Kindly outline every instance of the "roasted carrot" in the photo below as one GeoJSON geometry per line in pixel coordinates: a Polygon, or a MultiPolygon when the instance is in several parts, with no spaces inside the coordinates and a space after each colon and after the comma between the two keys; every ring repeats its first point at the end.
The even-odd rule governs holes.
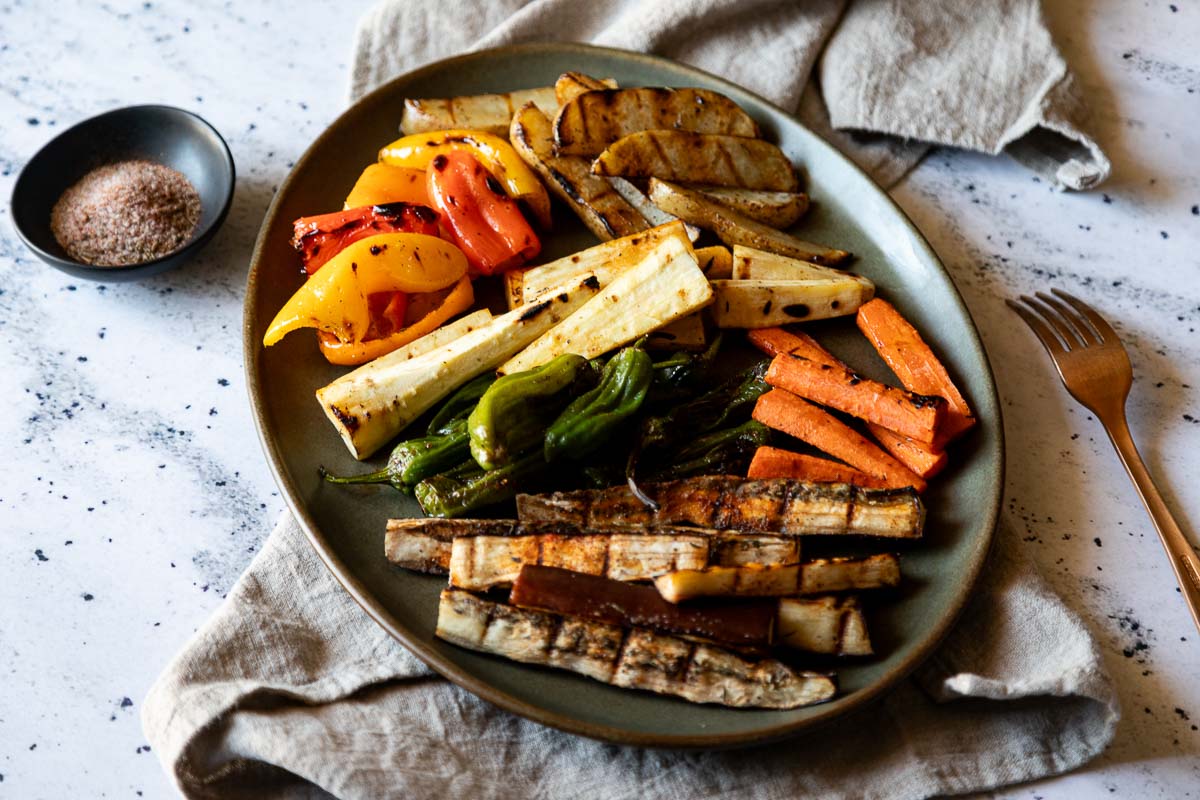
{"type": "Polygon", "coordinates": [[[747,335],[751,343],[762,352],[772,357],[785,353],[801,355],[819,363],[825,363],[836,366],[845,365],[811,337],[803,333],[794,333],[779,327],[750,330],[747,335]]]}
{"type": "Polygon", "coordinates": [[[915,487],[918,492],[925,490],[926,482],[897,460],[860,434],[827,412],[797,396],[782,389],[774,389],[758,398],[752,417],[769,427],[782,431],[827,453],[868,474],[885,480],[887,488],[915,487]]]}
{"type": "Polygon", "coordinates": [[[975,424],[975,418],[966,401],[951,379],[947,371],[914,327],[889,302],[876,298],[859,307],[856,318],[857,325],[906,388],[915,394],[943,396],[949,405],[946,422],[940,438],[945,441],[963,432],[975,424]]]}
{"type": "Polygon", "coordinates": [[[786,478],[817,483],[827,482],[851,484],[865,488],[888,488],[886,481],[844,464],[827,459],[807,455],[769,446],[757,448],[748,470],[747,477],[753,479],[786,478]]]}
{"type": "Polygon", "coordinates": [[[845,367],[821,363],[797,354],[782,354],[773,359],[765,377],[767,383],[813,401],[877,424],[919,441],[933,443],[944,418],[947,402],[939,397],[918,395],[864,378],[845,367]]]}
{"type": "Polygon", "coordinates": [[[942,470],[949,462],[945,450],[921,443],[898,434],[877,424],[867,423],[868,429],[884,448],[915,473],[926,479],[931,478],[942,470]]]}

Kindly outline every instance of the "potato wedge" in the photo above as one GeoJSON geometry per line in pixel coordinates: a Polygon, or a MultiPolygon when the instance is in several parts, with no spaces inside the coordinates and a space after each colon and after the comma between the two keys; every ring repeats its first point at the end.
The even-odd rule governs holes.
{"type": "Polygon", "coordinates": [[[674,236],[664,239],[637,263],[622,271],[599,293],[560,324],[551,329],[498,369],[499,375],[508,374],[537,367],[564,353],[574,353],[591,358],[626,344],[710,303],[713,295],[709,281],[699,269],[693,250],[685,237],[674,236]]]}
{"type": "Polygon", "coordinates": [[[651,179],[650,184],[650,196],[653,202],[661,208],[685,221],[714,232],[722,241],[731,246],[742,245],[826,266],[837,266],[852,258],[848,252],[805,241],[757,222],[729,207],[708,199],[699,193],[659,179],[651,179]]]}
{"type": "Polygon", "coordinates": [[[545,301],[498,316],[463,331],[461,321],[429,334],[441,342],[448,336],[451,340],[411,359],[397,358],[396,353],[388,354],[345,375],[316,392],[317,399],[354,456],[360,460],[371,455],[427,410],[462,384],[505,361],[585,304],[600,289],[595,277],[589,275],[562,287],[545,301]]]}
{"type": "Polygon", "coordinates": [[[528,303],[546,294],[562,284],[586,273],[594,273],[602,287],[608,285],[618,274],[647,257],[662,240],[673,238],[690,247],[683,223],[676,222],[600,244],[574,254],[525,270],[522,275],[522,293],[521,302],[528,303]]]}
{"type": "Polygon", "coordinates": [[[517,109],[531,102],[551,116],[557,113],[558,103],[554,87],[542,87],[500,94],[491,94],[446,98],[406,99],[401,118],[400,129],[403,134],[408,134],[459,128],[485,131],[507,136],[511,119],[517,109]]]}
{"type": "Polygon", "coordinates": [[[759,190],[797,192],[800,183],[791,163],[778,147],[766,141],[736,136],[694,133],[678,130],[649,130],[628,135],[613,142],[592,163],[592,172],[608,176],[641,177],[657,177],[665,180],[759,190]]]}
{"type": "Polygon", "coordinates": [[[651,130],[688,131],[701,134],[720,134],[743,137],[759,137],[759,128],[752,118],[731,100],[723,95],[707,90],[686,88],[678,89],[642,87],[638,88],[596,90],[580,93],[563,105],[555,119],[554,132],[557,151],[562,154],[593,156],[602,152],[613,142],[632,133],[651,130]]]}
{"type": "Polygon", "coordinates": [[[541,178],[553,194],[565,202],[597,237],[605,241],[635,233],[651,227],[647,219],[603,178],[592,174],[588,160],[578,156],[556,156],[553,151],[550,119],[531,102],[519,109],[512,119],[509,134],[510,141],[520,156],[541,178]]]}
{"type": "Polygon", "coordinates": [[[690,185],[683,187],[697,192],[708,198],[731,208],[752,219],[774,228],[783,229],[794,225],[809,209],[809,196],[802,192],[779,192],[699,185],[690,185]]]}
{"type": "Polygon", "coordinates": [[[851,277],[840,279],[799,280],[795,281],[715,280],[712,284],[715,298],[711,311],[714,321],[719,328],[757,329],[811,320],[826,319],[855,313],[859,307],[873,297],[874,287],[851,277]]]}
{"type": "Polygon", "coordinates": [[[560,108],[584,92],[619,88],[617,83],[613,78],[597,79],[582,73],[572,71],[564,73],[557,79],[554,87],[557,101],[560,108]]]}
{"type": "Polygon", "coordinates": [[[717,245],[694,250],[701,268],[710,279],[728,279],[732,277],[732,257],[729,249],[723,246],[717,245]]]}
{"type": "MultiPolygon", "coordinates": [[[[627,179],[619,177],[605,178],[620,195],[631,205],[653,226],[664,225],[678,220],[678,218],[664,211],[653,204],[650,200],[640,189],[627,179]]],[[[699,238],[700,230],[697,226],[684,224],[689,239],[694,242],[699,238]]]]}
{"type": "Polygon", "coordinates": [[[828,279],[835,280],[848,278],[859,282],[873,293],[874,285],[869,279],[857,274],[741,245],[733,246],[731,278],[735,280],[779,281],[816,280],[828,279]]]}

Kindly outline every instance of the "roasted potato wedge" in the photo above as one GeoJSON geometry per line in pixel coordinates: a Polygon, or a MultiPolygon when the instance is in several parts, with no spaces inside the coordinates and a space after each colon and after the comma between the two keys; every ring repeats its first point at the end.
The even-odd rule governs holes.
{"type": "Polygon", "coordinates": [[[750,329],[771,327],[812,320],[826,319],[855,313],[859,307],[873,297],[874,287],[870,282],[848,276],[843,278],[786,281],[734,280],[711,280],[715,298],[711,311],[716,327],[750,329]]]}
{"type": "Polygon", "coordinates": [[[558,105],[560,108],[584,92],[619,88],[617,83],[613,78],[597,79],[579,72],[568,72],[561,75],[557,80],[554,87],[558,105]]]}
{"type": "Polygon", "coordinates": [[[406,99],[401,119],[400,129],[403,134],[408,134],[459,128],[485,131],[507,136],[511,120],[516,110],[531,101],[551,117],[557,113],[558,103],[554,87],[542,87],[501,94],[491,94],[446,98],[406,99]]]}
{"type": "Polygon", "coordinates": [[[523,160],[540,176],[551,192],[565,202],[597,237],[605,241],[635,233],[651,227],[647,219],[603,178],[591,173],[589,162],[580,156],[554,156],[550,119],[535,105],[531,103],[524,106],[513,116],[509,132],[509,139],[523,160]]]}
{"type": "Polygon", "coordinates": [[[759,139],[671,130],[649,130],[631,134],[615,141],[596,158],[592,165],[592,171],[600,175],[632,177],[656,177],[664,180],[760,190],[796,192],[800,183],[790,161],[775,145],[759,139]]]}
{"type": "Polygon", "coordinates": [[[649,196],[657,206],[687,222],[714,232],[722,241],[731,246],[742,245],[826,266],[837,266],[852,258],[849,252],[807,242],[789,234],[764,225],[723,204],[713,201],[696,192],[663,180],[651,179],[649,196]]]}
{"type": "Polygon", "coordinates": [[[753,119],[730,99],[718,93],[702,89],[628,88],[596,90],[580,93],[563,105],[555,119],[555,142],[559,153],[593,156],[602,152],[610,143],[635,132],[651,130],[689,131],[702,134],[721,134],[744,137],[758,137],[759,129],[753,119]]]}
{"type": "Polygon", "coordinates": [[[684,186],[726,206],[727,206],[752,219],[774,228],[783,229],[794,225],[809,209],[809,196],[801,192],[780,192],[697,185],[684,186]]]}

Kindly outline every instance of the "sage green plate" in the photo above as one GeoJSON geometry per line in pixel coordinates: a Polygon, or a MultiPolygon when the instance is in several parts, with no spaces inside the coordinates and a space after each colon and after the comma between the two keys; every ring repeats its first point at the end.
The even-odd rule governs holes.
{"type": "MultiPolygon", "coordinates": [[[[839,717],[882,695],[931,654],[967,600],[989,548],[1003,487],[1003,449],[1000,411],[988,363],[974,326],[952,282],[925,240],[883,191],[849,161],[783,111],[743,89],[695,69],[651,56],[577,45],[545,44],[487,50],[439,62],[394,80],[353,105],[319,137],[294,167],[267,213],[253,255],[245,304],[244,341],[248,383],[260,438],[283,494],[323,561],[368,614],[430,666],[463,687],[507,710],[570,732],[613,741],[654,746],[723,747],[781,738],[839,717]],[[800,167],[815,206],[799,228],[807,238],[853,251],[859,257],[854,269],[868,276],[918,327],[943,358],[977,412],[981,424],[953,449],[953,464],[926,495],[929,512],[924,541],[901,549],[905,583],[895,595],[870,606],[868,620],[877,657],[837,666],[841,690],[832,703],[789,711],[730,709],[610,687],[570,673],[528,666],[450,646],[434,637],[438,593],[446,581],[391,568],[383,556],[385,521],[392,517],[420,516],[415,502],[387,487],[339,487],[322,484],[319,465],[343,474],[361,471],[314,400],[314,391],[346,371],[323,361],[311,333],[295,334],[266,351],[260,344],[268,322],[300,284],[299,259],[289,245],[292,219],[339,208],[350,187],[381,146],[396,138],[403,99],[505,91],[547,85],[568,69],[616,79],[623,85],[699,86],[723,92],[745,108],[800,167]]],[[[848,319],[816,326],[816,334],[849,363],[869,375],[890,379],[890,374],[848,319]]],[[[555,207],[556,229],[546,243],[546,258],[596,243],[566,208],[555,207]]]]}

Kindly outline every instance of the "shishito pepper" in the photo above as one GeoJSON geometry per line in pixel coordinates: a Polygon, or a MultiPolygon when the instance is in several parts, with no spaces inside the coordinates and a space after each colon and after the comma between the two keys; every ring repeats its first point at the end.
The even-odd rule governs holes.
{"type": "Polygon", "coordinates": [[[501,183],[509,197],[526,205],[544,231],[551,228],[550,201],[544,185],[504,138],[481,131],[453,129],[409,135],[395,141],[379,150],[379,162],[393,166],[426,170],[436,156],[456,150],[467,150],[501,183]]]}
{"type": "Polygon", "coordinates": [[[740,425],[712,432],[688,442],[661,459],[664,463],[662,467],[651,474],[648,480],[655,482],[679,479],[699,475],[744,474],[755,451],[769,442],[771,429],[754,420],[748,420],[740,425]]]}
{"type": "Polygon", "coordinates": [[[453,470],[425,479],[414,488],[414,494],[423,512],[430,517],[459,517],[483,508],[511,500],[521,491],[527,491],[546,476],[547,466],[540,451],[535,451],[504,466],[490,471],[481,471],[474,460],[469,460],[453,470]]]}
{"type": "Polygon", "coordinates": [[[369,296],[381,292],[432,292],[452,286],[466,275],[467,259],[453,244],[425,234],[389,233],[360,240],[344,248],[305,283],[282,308],[265,332],[264,345],[271,346],[293,330],[310,326],[334,334],[341,342],[363,342],[371,323],[369,296]]]}
{"type": "Polygon", "coordinates": [[[543,366],[501,377],[484,393],[468,418],[471,454],[482,469],[490,471],[511,463],[541,443],[548,423],[570,399],[569,391],[589,362],[579,355],[563,354],[543,366]]]}
{"type": "Polygon", "coordinates": [[[469,457],[469,440],[465,418],[460,418],[448,424],[442,432],[401,442],[393,450],[385,467],[377,472],[347,477],[338,477],[323,473],[324,480],[336,484],[371,484],[388,483],[398,490],[407,491],[423,480],[455,467],[469,457]]]}
{"type": "Polygon", "coordinates": [[[636,347],[626,347],[617,353],[604,367],[599,384],[595,388],[572,401],[547,430],[544,439],[544,457],[548,463],[564,458],[579,460],[593,453],[609,442],[614,432],[642,407],[654,373],[653,362],[646,352],[636,347]]]}
{"type": "Polygon", "coordinates": [[[484,373],[462,386],[444,402],[431,420],[427,428],[427,433],[431,435],[443,432],[447,426],[459,419],[465,419],[481,398],[496,380],[495,374],[490,373],[484,373]]]}

